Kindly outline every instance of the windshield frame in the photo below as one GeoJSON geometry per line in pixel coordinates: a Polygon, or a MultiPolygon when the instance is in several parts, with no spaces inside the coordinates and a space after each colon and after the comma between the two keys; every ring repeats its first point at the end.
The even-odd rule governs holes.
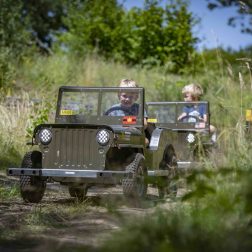
{"type": "Polygon", "coordinates": [[[59,88],[58,96],[56,113],[55,118],[55,123],[59,123],[82,124],[108,125],[118,125],[126,126],[143,127],[144,121],[144,88],[135,88],[105,87],[91,87],[69,86],[63,86],[59,88]],[[103,114],[101,106],[102,106],[102,100],[105,96],[105,93],[110,93],[108,92],[115,93],[116,97],[121,92],[138,92],[138,97],[137,102],[139,105],[139,112],[135,119],[136,119],[133,125],[124,125],[123,120],[125,116],[107,116],[103,114]],[[98,96],[97,108],[96,109],[98,114],[89,116],[73,115],[62,115],[61,112],[63,95],[67,92],[71,93],[78,92],[82,92],[86,93],[91,92],[97,92],[98,96]]]}
{"type": "Polygon", "coordinates": [[[180,130],[187,131],[195,130],[199,131],[203,130],[209,130],[210,124],[210,112],[209,103],[208,101],[186,102],[180,101],[177,101],[173,102],[147,102],[146,104],[148,116],[148,123],[153,123],[157,126],[160,127],[169,128],[175,130],[180,130]],[[198,105],[201,104],[205,106],[206,107],[207,121],[203,124],[198,123],[186,122],[178,120],[178,117],[182,112],[181,108],[183,108],[183,106],[192,105],[198,105]],[[169,122],[168,119],[166,122],[161,120],[162,121],[160,121],[150,113],[151,108],[159,107],[160,106],[167,106],[167,108],[175,107],[174,112],[174,120],[169,122]]]}

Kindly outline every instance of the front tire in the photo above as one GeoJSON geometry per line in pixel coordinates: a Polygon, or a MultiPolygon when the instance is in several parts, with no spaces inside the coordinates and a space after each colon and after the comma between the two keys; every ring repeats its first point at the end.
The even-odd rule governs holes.
{"type": "Polygon", "coordinates": [[[163,158],[159,165],[159,169],[164,170],[168,170],[169,172],[169,176],[161,177],[160,178],[158,182],[158,190],[159,198],[162,199],[167,195],[171,197],[176,197],[177,193],[177,186],[175,182],[173,180],[177,174],[177,160],[176,156],[175,151],[172,145],[167,145],[164,151],[163,158]]]}
{"type": "MultiPolygon", "coordinates": [[[[46,187],[46,183],[41,177],[37,176],[20,176],[20,190],[21,196],[25,202],[34,203],[38,203],[42,200],[46,187]]],[[[40,152],[38,151],[33,151],[25,154],[21,165],[22,168],[41,168],[42,166],[42,156],[40,152]]]]}
{"type": "Polygon", "coordinates": [[[126,167],[126,171],[128,172],[128,177],[122,180],[123,194],[127,197],[141,198],[145,198],[147,192],[147,188],[148,186],[146,182],[147,172],[144,161],[144,157],[142,154],[138,153],[135,156],[134,160],[126,167]]]}

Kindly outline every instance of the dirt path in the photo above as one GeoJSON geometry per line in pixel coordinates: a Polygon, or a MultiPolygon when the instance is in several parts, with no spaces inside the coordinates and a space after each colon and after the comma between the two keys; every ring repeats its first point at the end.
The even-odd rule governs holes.
{"type": "MultiPolygon", "coordinates": [[[[115,231],[119,230],[125,223],[137,217],[138,218],[154,211],[156,206],[161,204],[157,196],[157,189],[149,187],[148,191],[147,198],[144,202],[138,202],[126,200],[122,194],[122,188],[119,186],[111,188],[102,188],[96,187],[89,189],[85,202],[79,203],[69,196],[67,188],[56,184],[48,184],[46,192],[40,204],[28,204],[23,202],[21,198],[17,196],[11,199],[0,199],[0,251],[74,251],[74,249],[85,248],[85,251],[93,251],[115,231]]],[[[18,179],[7,177],[2,173],[0,173],[0,186],[11,187],[18,184],[18,179]]],[[[166,202],[162,202],[162,206],[169,207],[172,202],[166,199],[166,202]]]]}

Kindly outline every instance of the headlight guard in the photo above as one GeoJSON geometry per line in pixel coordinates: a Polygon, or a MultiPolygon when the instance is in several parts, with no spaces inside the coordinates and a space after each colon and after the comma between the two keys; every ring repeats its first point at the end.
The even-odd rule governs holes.
{"type": "Polygon", "coordinates": [[[52,133],[50,129],[46,128],[42,129],[41,129],[38,136],[39,136],[39,139],[42,144],[46,145],[50,143],[52,139],[52,133]]]}
{"type": "Polygon", "coordinates": [[[190,143],[194,143],[196,139],[196,137],[193,133],[189,133],[186,137],[187,142],[190,143]]]}
{"type": "Polygon", "coordinates": [[[107,145],[110,139],[110,135],[108,131],[104,129],[100,130],[99,130],[96,135],[97,142],[101,145],[107,145]]]}

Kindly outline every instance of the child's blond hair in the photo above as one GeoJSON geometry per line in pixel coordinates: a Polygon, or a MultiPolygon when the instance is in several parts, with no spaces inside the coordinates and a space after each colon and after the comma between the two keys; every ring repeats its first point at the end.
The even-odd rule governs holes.
{"type": "Polygon", "coordinates": [[[203,91],[202,87],[198,84],[191,83],[193,84],[189,84],[185,86],[184,87],[182,90],[182,94],[190,93],[193,97],[197,97],[198,98],[203,95],[203,91]]]}
{"type": "Polygon", "coordinates": [[[134,80],[130,79],[123,79],[120,81],[120,85],[118,86],[123,87],[138,87],[138,86],[134,80]]]}

